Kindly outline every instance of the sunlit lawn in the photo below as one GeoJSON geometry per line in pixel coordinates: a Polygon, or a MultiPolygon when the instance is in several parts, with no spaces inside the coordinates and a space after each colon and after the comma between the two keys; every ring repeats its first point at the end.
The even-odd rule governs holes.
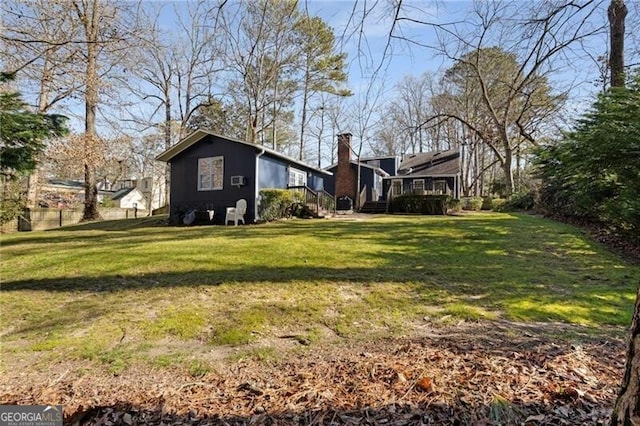
{"type": "Polygon", "coordinates": [[[189,355],[224,345],[237,347],[263,339],[293,334],[307,344],[330,344],[332,340],[408,334],[417,323],[454,323],[461,320],[501,320],[574,323],[599,334],[603,325],[626,327],[630,320],[640,267],[628,263],[587,238],[574,228],[531,216],[486,213],[452,217],[383,216],[364,221],[334,220],[294,220],[271,224],[234,227],[165,227],[153,219],[106,222],[43,232],[2,235],[0,242],[1,312],[0,325],[2,368],[10,368],[12,359],[38,353],[43,360],[65,359],[94,360],[116,371],[136,361],[162,366],[178,364],[189,355]]]}

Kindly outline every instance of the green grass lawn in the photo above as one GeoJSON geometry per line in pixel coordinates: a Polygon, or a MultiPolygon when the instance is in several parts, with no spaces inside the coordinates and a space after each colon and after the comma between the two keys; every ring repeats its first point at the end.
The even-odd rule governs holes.
{"type": "Polygon", "coordinates": [[[263,225],[232,227],[165,227],[156,218],[86,224],[52,231],[2,235],[0,242],[0,335],[2,368],[12,368],[13,360],[33,356],[45,364],[59,359],[92,360],[118,371],[137,361],[162,367],[185,365],[197,375],[207,370],[197,355],[223,347],[251,348],[257,356],[278,356],[278,349],[263,345],[259,349],[246,344],[291,335],[308,345],[327,344],[333,339],[355,339],[410,334],[417,323],[453,323],[462,320],[500,320],[573,323],[592,333],[622,332],[630,321],[640,270],[584,236],[578,229],[532,216],[488,213],[451,217],[383,216],[364,221],[332,220],[295,220],[263,225]]]}

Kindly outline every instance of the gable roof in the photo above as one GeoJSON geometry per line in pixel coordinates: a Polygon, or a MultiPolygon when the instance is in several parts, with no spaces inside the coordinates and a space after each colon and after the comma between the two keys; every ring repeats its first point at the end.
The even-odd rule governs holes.
{"type": "Polygon", "coordinates": [[[75,189],[84,190],[85,184],[82,182],[70,180],[58,179],[47,179],[45,184],[62,188],[75,189]]]}
{"type": "Polygon", "coordinates": [[[398,176],[423,176],[446,175],[456,175],[460,173],[460,153],[456,150],[450,150],[446,151],[436,151],[425,153],[419,153],[406,156],[400,164],[398,171],[398,176]]]}
{"type": "Polygon", "coordinates": [[[315,167],[293,158],[285,155],[267,147],[249,142],[221,135],[208,130],[198,129],[188,135],[180,141],[156,157],[158,161],[168,162],[179,154],[183,152],[207,136],[213,136],[230,142],[237,143],[249,146],[255,149],[256,153],[264,150],[264,152],[293,164],[296,164],[323,174],[331,175],[333,173],[315,167]]]}
{"type": "MultiPolygon", "coordinates": [[[[85,183],[83,182],[70,180],[51,178],[53,179],[46,179],[42,184],[45,189],[51,191],[58,190],[63,191],[77,191],[81,192],[85,190],[85,183]]],[[[113,194],[113,191],[106,190],[102,188],[100,182],[98,184],[98,194],[103,195],[108,195],[113,194]]]]}
{"type": "Polygon", "coordinates": [[[115,192],[111,197],[114,200],[118,200],[122,198],[137,188],[131,187],[126,187],[128,188],[123,188],[115,192]]]}

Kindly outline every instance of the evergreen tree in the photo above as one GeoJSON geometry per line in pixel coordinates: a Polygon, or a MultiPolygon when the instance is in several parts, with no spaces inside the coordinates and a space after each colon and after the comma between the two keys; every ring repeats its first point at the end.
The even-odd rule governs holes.
{"type": "Polygon", "coordinates": [[[300,45],[300,60],[302,103],[300,134],[300,145],[299,160],[303,159],[309,100],[315,93],[328,93],[340,96],[350,96],[353,94],[348,90],[338,88],[339,83],[347,82],[347,75],[344,70],[345,66],[346,53],[334,53],[335,36],[332,29],[319,17],[303,16],[296,24],[295,28],[300,45]]]}
{"type": "MultiPolygon", "coordinates": [[[[23,101],[20,94],[16,92],[2,92],[0,96],[0,172],[4,178],[14,179],[29,173],[35,168],[38,154],[43,151],[45,139],[66,134],[66,117],[52,114],[47,115],[30,112],[27,106],[23,101]]],[[[0,78],[0,83],[5,83],[13,77],[4,73],[0,78]]]]}
{"type": "Polygon", "coordinates": [[[541,203],[549,212],[602,224],[613,231],[633,239],[640,241],[640,167],[640,74],[636,74],[627,87],[613,87],[599,96],[591,109],[578,123],[575,130],[566,137],[560,144],[546,148],[539,153],[538,162],[540,173],[544,183],[541,194],[541,203]]]}
{"type": "MultiPolygon", "coordinates": [[[[16,217],[22,209],[24,202],[17,180],[35,169],[38,156],[44,149],[44,141],[48,138],[61,136],[67,133],[66,122],[66,117],[58,115],[37,114],[30,111],[18,92],[2,91],[0,95],[0,180],[3,188],[0,203],[0,223],[4,223],[16,217]]],[[[4,84],[13,79],[13,75],[2,73],[0,77],[0,83],[4,84]]]]}

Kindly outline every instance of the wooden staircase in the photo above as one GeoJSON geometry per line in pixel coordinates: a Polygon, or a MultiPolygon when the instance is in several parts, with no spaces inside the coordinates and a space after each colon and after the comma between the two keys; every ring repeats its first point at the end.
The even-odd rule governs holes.
{"type": "Polygon", "coordinates": [[[335,210],[335,197],[324,190],[319,191],[315,191],[305,186],[296,186],[294,187],[289,187],[289,191],[296,192],[302,195],[303,202],[307,208],[312,217],[321,218],[326,217],[330,217],[335,210]]]}
{"type": "Polygon", "coordinates": [[[360,210],[361,213],[375,214],[386,213],[387,211],[387,201],[366,201],[360,210]]]}

